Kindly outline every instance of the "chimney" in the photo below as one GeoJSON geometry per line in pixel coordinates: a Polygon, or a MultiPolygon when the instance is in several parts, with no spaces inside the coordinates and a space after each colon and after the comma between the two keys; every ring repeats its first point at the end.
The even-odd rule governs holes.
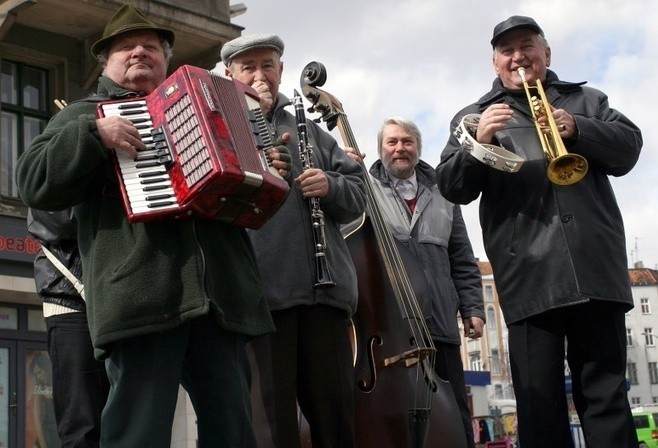
{"type": "Polygon", "coordinates": [[[634,263],[634,268],[639,269],[645,268],[644,267],[643,263],[642,261],[638,261],[634,263]]]}

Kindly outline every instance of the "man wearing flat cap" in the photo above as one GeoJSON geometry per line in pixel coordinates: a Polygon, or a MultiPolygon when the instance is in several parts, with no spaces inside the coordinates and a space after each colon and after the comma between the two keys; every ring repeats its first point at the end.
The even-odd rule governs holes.
{"type": "Polygon", "coordinates": [[[256,354],[265,410],[272,428],[273,441],[259,440],[263,447],[289,448],[300,446],[297,401],[308,422],[314,448],[354,448],[354,402],[352,352],[348,335],[349,319],[355,311],[357,303],[357,282],[355,268],[339,228],[340,224],[352,222],[363,214],[366,201],[364,170],[344,153],[332,136],[310,120],[306,121],[308,141],[312,148],[312,168],[304,169],[299,156],[299,141],[295,116],[284,108],[291,103],[279,90],[283,69],[284,44],[278,36],[270,34],[244,35],[226,44],[221,51],[221,57],[226,67],[226,75],[250,85],[259,93],[261,106],[276,136],[288,138],[292,156],[292,174],[295,184],[286,200],[275,216],[260,229],[249,232],[259,263],[267,300],[276,328],[275,333],[256,339],[252,345],[256,354]],[[316,287],[316,252],[310,201],[312,197],[318,198],[323,215],[328,273],[334,283],[316,287]]]}
{"type": "Polygon", "coordinates": [[[510,361],[517,407],[519,441],[523,448],[574,447],[570,432],[565,383],[565,359],[571,374],[573,401],[583,428],[586,446],[600,448],[637,448],[637,439],[626,393],[626,345],[625,314],[633,305],[628,275],[623,220],[608,177],[626,175],[637,162],[642,146],[642,133],[625,115],[610,107],[605,93],[580,83],[563,81],[549,68],[552,54],[543,32],[533,18],[514,15],[495,26],[492,38],[493,66],[497,76],[489,92],[456,114],[451,123],[451,136],[443,152],[437,170],[440,191],[452,202],[466,204],[480,197],[480,220],[486,252],[494,271],[500,304],[508,327],[510,361]],[[471,133],[472,141],[504,148],[525,160],[517,173],[503,170],[482,162],[459,144],[463,132],[471,133]],[[548,179],[547,161],[539,136],[550,134],[549,140],[563,143],[573,162],[552,164],[559,176],[548,179]],[[549,103],[534,119],[527,96],[539,96],[540,85],[549,103]],[[480,114],[477,130],[469,130],[460,125],[466,114],[480,114]],[[530,95],[526,94],[519,68],[523,68],[530,95]],[[585,170],[579,156],[585,159],[590,169],[585,170]],[[554,120],[549,131],[548,113],[554,120]]]}
{"type": "MultiPolygon", "coordinates": [[[[255,257],[246,231],[230,224],[195,217],[157,220],[146,223],[130,223],[124,213],[119,184],[112,163],[112,151],[122,151],[132,157],[146,147],[133,123],[117,116],[97,118],[94,110],[100,100],[136,98],[151,93],[165,80],[175,33],[153,23],[132,6],[124,4],[109,21],[100,40],[91,47],[103,68],[96,95],[70,104],[53,117],[42,134],[36,138],[18,162],[17,179],[20,195],[27,205],[43,210],[58,210],[74,206],[82,262],[90,333],[96,356],[103,360],[112,387],[101,420],[101,445],[105,448],[170,447],[173,418],[180,384],[186,389],[196,410],[199,448],[240,447],[257,448],[249,403],[249,369],[245,349],[247,339],[275,330],[264,297],[255,257]]],[[[286,168],[277,160],[271,161],[276,168],[286,168]]]]}

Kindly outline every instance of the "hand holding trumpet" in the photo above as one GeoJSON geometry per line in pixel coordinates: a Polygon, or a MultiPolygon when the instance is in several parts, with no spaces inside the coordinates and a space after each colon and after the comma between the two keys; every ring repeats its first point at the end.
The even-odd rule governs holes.
{"type": "MultiPolygon", "coordinates": [[[[483,112],[477,129],[476,140],[480,143],[491,143],[496,132],[506,128],[508,122],[512,117],[514,113],[512,109],[508,104],[501,103],[491,105],[483,112]]],[[[577,126],[573,117],[563,109],[557,109],[550,105],[552,115],[562,138],[572,138],[576,133],[577,126]]],[[[541,116],[538,121],[544,133],[550,133],[550,127],[546,116],[541,116]]]]}
{"type": "MultiPolygon", "coordinates": [[[[557,126],[559,133],[562,138],[572,138],[576,133],[577,126],[576,125],[575,120],[572,115],[567,112],[563,109],[556,109],[551,105],[550,107],[553,118],[557,126]]],[[[540,117],[538,121],[545,133],[550,133],[550,127],[548,123],[547,117],[540,117]]]]}

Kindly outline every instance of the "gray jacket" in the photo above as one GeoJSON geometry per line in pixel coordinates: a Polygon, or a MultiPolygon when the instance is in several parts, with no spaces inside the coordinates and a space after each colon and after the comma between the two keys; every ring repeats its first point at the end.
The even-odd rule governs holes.
{"type": "MultiPolygon", "coordinates": [[[[357,304],[357,279],[352,259],[339,228],[340,224],[352,222],[365,212],[366,197],[363,168],[347,156],[330,134],[323,130],[314,122],[307,120],[308,139],[313,148],[313,165],[325,171],[329,181],[329,194],[320,201],[324,216],[329,272],[336,285],[326,289],[313,288],[315,277],[315,253],[309,200],[302,197],[299,188],[294,184],[287,199],[276,214],[261,229],[248,231],[257,257],[267,300],[270,310],[280,310],[299,305],[324,304],[342,309],[351,315],[355,312],[357,304]]],[[[292,178],[299,176],[303,169],[300,161],[295,116],[283,108],[290,102],[284,95],[279,94],[277,104],[270,118],[278,137],[287,132],[293,136],[288,144],[292,157],[292,178]]]]}
{"type": "Polygon", "coordinates": [[[419,188],[415,210],[411,217],[408,206],[396,191],[382,163],[379,159],[369,170],[373,177],[373,188],[384,217],[394,237],[408,248],[415,256],[427,279],[426,294],[418,298],[433,339],[445,343],[459,345],[461,340],[457,320],[457,312],[463,320],[474,316],[484,319],[481,277],[459,206],[449,202],[441,195],[436,184],[434,170],[426,163],[420,160],[415,169],[419,188]]]}
{"type": "Polygon", "coordinates": [[[480,196],[480,219],[486,253],[492,264],[503,313],[508,324],[553,309],[594,299],[623,303],[629,310],[633,304],[629,282],[623,221],[608,176],[621,176],[629,172],[638,160],[642,144],[641,132],[629,119],[609,106],[607,96],[598,90],[574,83],[560,81],[554,73],[549,70],[544,86],[548,99],[554,107],[564,109],[574,117],[578,130],[577,138],[565,141],[568,151],[582,155],[589,161],[589,172],[580,183],[569,186],[555,186],[547,179],[545,158],[537,136],[524,92],[511,93],[504,89],[499,79],[495,80],[491,91],[475,103],[459,112],[451,122],[451,131],[457,127],[462,116],[468,113],[480,113],[493,103],[508,103],[515,112],[506,129],[497,133],[495,143],[519,155],[526,160],[518,173],[507,173],[495,170],[481,163],[462,149],[454,135],[450,137],[437,170],[440,191],[452,202],[466,204],[480,196]]]}

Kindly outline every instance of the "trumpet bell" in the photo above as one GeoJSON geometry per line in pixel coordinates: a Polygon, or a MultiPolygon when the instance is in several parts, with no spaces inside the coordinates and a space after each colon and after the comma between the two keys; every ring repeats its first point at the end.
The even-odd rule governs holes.
{"type": "Polygon", "coordinates": [[[588,163],[585,158],[577,154],[567,153],[552,160],[549,164],[547,171],[547,175],[550,181],[557,185],[572,185],[577,183],[584,178],[588,171],[588,163]]]}

